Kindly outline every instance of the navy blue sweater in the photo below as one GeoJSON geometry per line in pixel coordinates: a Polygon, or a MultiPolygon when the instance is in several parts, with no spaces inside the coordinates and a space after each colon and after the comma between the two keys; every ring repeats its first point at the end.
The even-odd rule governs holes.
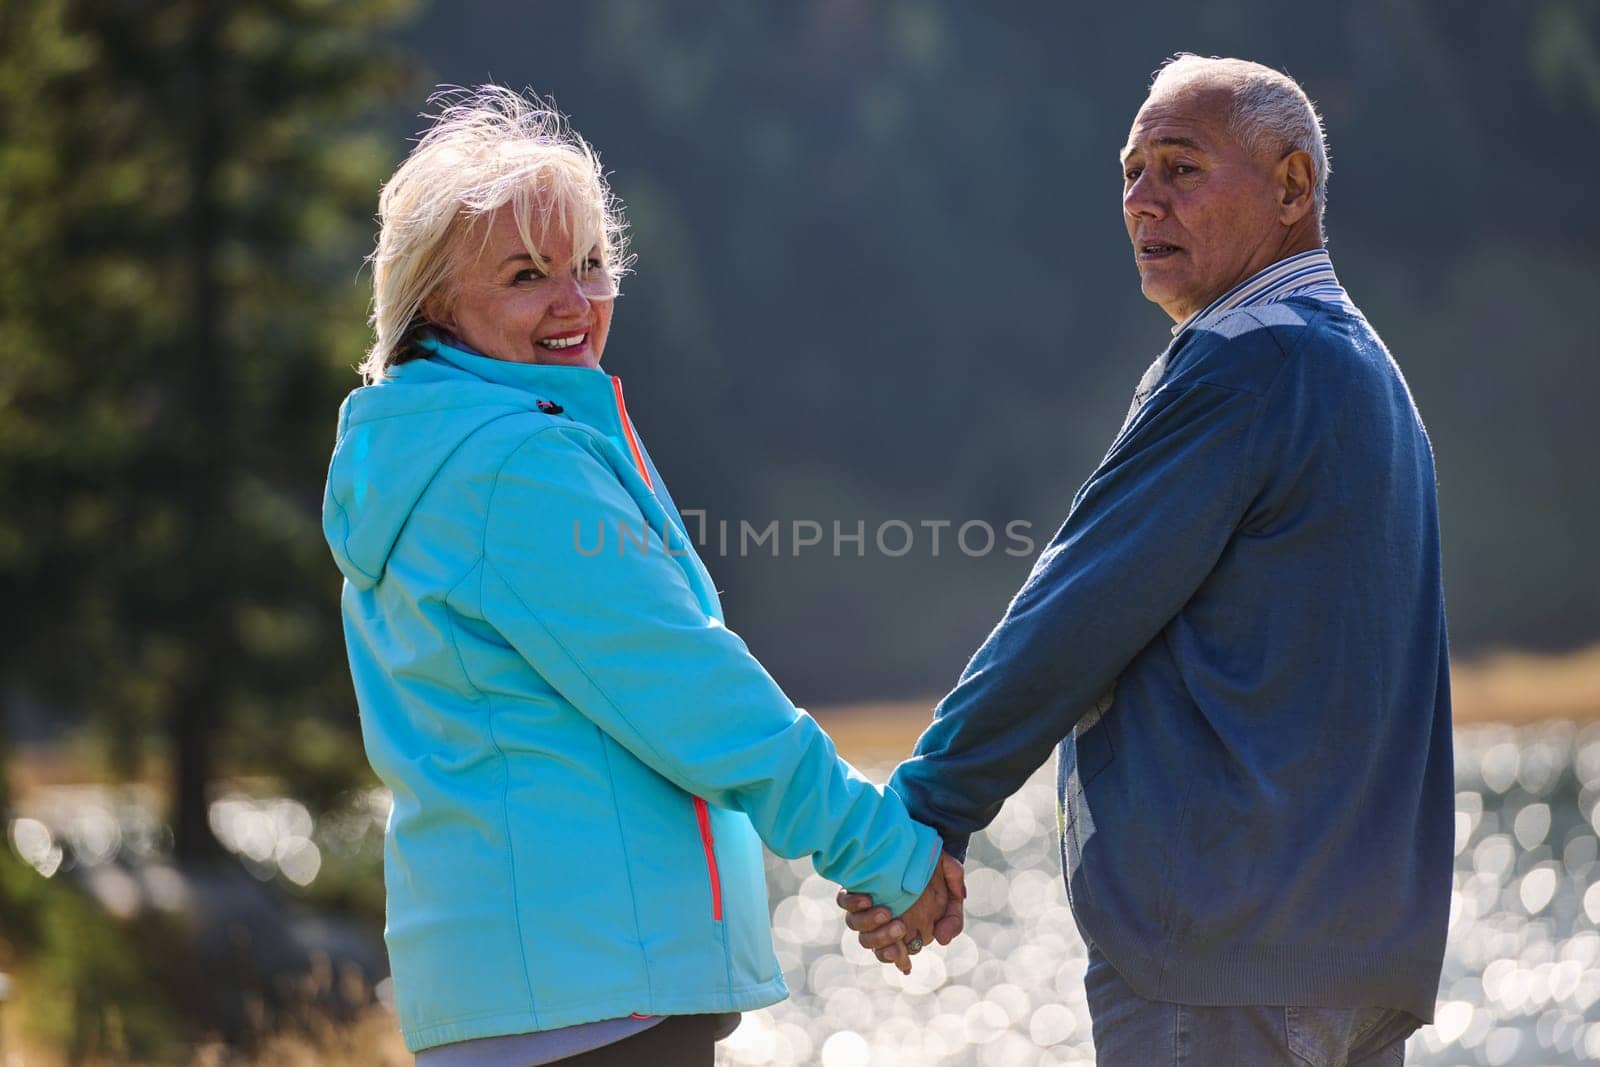
{"type": "Polygon", "coordinates": [[[1075,501],[1068,517],[892,782],[915,817],[937,828],[956,855],[1058,744],[1064,867],[1078,926],[1142,997],[1197,1005],[1272,1004],[1397,1008],[1431,1020],[1446,938],[1454,834],[1451,723],[1434,467],[1428,439],[1401,374],[1367,321],[1349,305],[1298,297],[1268,306],[1239,308],[1182,333],[1145,384],[1150,388],[1075,501]]]}

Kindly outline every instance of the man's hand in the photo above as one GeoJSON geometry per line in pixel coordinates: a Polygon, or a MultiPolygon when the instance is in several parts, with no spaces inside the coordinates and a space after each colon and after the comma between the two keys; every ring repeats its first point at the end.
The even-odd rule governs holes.
{"type": "Polygon", "coordinates": [[[836,899],[839,906],[847,912],[846,925],[858,934],[860,943],[872,951],[881,962],[892,963],[903,973],[910,974],[911,956],[930,940],[946,946],[962,931],[964,924],[963,903],[966,897],[963,866],[954,857],[944,852],[922,896],[899,918],[892,917],[887,908],[875,907],[869,896],[840,891],[836,899]]]}

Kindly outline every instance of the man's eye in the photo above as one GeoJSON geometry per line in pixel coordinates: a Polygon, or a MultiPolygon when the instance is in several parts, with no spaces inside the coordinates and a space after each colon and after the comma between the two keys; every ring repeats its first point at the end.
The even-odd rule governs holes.
{"type": "Polygon", "coordinates": [[[1199,168],[1190,164],[1176,164],[1173,168],[1176,174],[1184,175],[1197,172],[1199,168]]]}
{"type": "Polygon", "coordinates": [[[1136,181],[1142,172],[1142,168],[1130,168],[1125,171],[1125,180],[1129,182],[1136,181]]]}

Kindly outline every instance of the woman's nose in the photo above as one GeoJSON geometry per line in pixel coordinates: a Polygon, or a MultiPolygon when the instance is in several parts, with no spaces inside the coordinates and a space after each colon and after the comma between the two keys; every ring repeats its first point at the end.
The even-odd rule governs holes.
{"type": "Polygon", "coordinates": [[[554,278],[558,287],[551,303],[551,310],[564,315],[582,312],[589,306],[590,301],[578,278],[573,273],[565,273],[554,278]]]}

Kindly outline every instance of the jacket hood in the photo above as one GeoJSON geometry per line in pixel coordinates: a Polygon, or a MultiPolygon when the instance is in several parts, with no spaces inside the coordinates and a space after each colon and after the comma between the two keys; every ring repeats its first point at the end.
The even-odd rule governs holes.
{"type": "Polygon", "coordinates": [[[450,457],[475,432],[500,418],[515,416],[580,423],[603,434],[626,453],[635,451],[662,501],[676,511],[626,415],[620,381],[598,368],[517,363],[493,359],[435,337],[420,342],[430,356],[396,366],[387,382],[354,390],[343,405],[323,506],[323,530],[340,570],[358,589],[372,588],[382,577],[394,545],[421,496],[450,457]]]}
{"type": "Polygon", "coordinates": [[[501,384],[447,375],[424,360],[402,365],[388,382],[354,390],[341,406],[338,433],[328,476],[323,506],[323,530],[339,569],[357,588],[370,588],[382,577],[394,545],[415,506],[445,462],[468,437],[496,419],[537,410],[533,395],[501,384]]]}

